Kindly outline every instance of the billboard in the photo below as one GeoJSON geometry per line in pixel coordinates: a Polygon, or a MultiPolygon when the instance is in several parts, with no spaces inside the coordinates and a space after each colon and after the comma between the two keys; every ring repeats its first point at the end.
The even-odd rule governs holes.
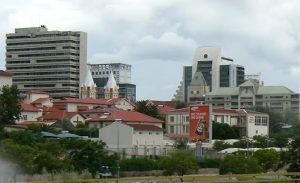
{"type": "Polygon", "coordinates": [[[190,106],[190,111],[189,115],[190,121],[190,131],[189,135],[190,139],[199,141],[200,140],[202,141],[208,139],[209,137],[210,117],[210,110],[208,105],[192,105],[194,106],[190,106]]]}

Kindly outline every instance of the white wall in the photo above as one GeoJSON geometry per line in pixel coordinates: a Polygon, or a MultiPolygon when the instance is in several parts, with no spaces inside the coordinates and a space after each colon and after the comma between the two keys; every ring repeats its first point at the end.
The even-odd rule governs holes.
{"type": "Polygon", "coordinates": [[[29,95],[28,93],[24,102],[29,104],[30,103],[31,103],[36,100],[40,98],[49,98],[49,94],[45,94],[35,93],[29,93],[29,95]]]}
{"type": "Polygon", "coordinates": [[[99,130],[99,139],[105,142],[108,147],[110,148],[117,149],[118,140],[119,138],[119,148],[132,148],[133,146],[133,128],[127,125],[121,123],[115,122],[110,125],[104,127],[100,129],[99,130]]]}
{"type": "MultiPolygon", "coordinates": [[[[269,135],[269,126],[267,125],[268,126],[255,125],[255,117],[254,115],[252,116],[247,116],[247,122],[248,120],[247,127],[247,136],[251,138],[256,135],[260,135],[267,136],[269,135]]],[[[269,124],[269,120],[268,123],[266,124],[269,124]]]]}
{"type": "Polygon", "coordinates": [[[162,145],[163,141],[163,132],[161,131],[138,131],[134,130],[133,141],[133,145],[144,146],[158,146],[162,145]]]}
{"type": "Polygon", "coordinates": [[[36,112],[29,112],[23,111],[22,113],[21,111],[21,116],[20,120],[16,121],[16,123],[20,123],[26,121],[37,121],[37,118],[41,116],[42,116],[42,111],[36,112]]]}

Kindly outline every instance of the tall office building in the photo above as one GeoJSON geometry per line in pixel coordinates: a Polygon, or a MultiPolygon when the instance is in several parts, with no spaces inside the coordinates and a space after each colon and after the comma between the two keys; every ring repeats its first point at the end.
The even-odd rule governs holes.
{"type": "Polygon", "coordinates": [[[79,97],[80,85],[83,84],[86,70],[87,56],[87,35],[85,32],[73,31],[50,31],[43,25],[39,27],[21,28],[16,28],[14,33],[10,33],[6,35],[6,69],[13,74],[13,84],[17,85],[18,89],[22,92],[33,90],[41,90],[49,92],[51,97],[55,98],[70,97],[79,97]]]}
{"type": "Polygon", "coordinates": [[[105,98],[105,92],[104,87],[106,84],[109,78],[111,71],[113,74],[117,84],[119,87],[119,96],[127,99],[132,102],[136,102],[136,85],[132,84],[131,81],[131,65],[127,64],[119,63],[105,63],[103,64],[89,64],[95,84],[97,85],[97,97],[100,98],[105,98]]]}
{"type": "Polygon", "coordinates": [[[233,59],[222,57],[222,49],[219,47],[200,47],[196,49],[194,57],[192,66],[183,66],[183,82],[181,82],[179,87],[174,96],[173,100],[177,100],[186,102],[191,101],[188,97],[189,95],[193,95],[192,93],[188,93],[188,88],[192,80],[197,72],[201,72],[204,79],[210,91],[216,90],[221,87],[235,87],[243,83],[245,74],[244,67],[233,63],[233,59]]]}

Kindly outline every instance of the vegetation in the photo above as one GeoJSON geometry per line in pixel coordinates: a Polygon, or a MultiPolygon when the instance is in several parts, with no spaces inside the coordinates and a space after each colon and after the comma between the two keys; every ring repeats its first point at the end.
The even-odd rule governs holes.
{"type": "Polygon", "coordinates": [[[36,128],[31,127],[23,131],[8,132],[1,130],[0,133],[0,156],[4,159],[14,164],[20,168],[23,173],[29,174],[42,173],[47,172],[53,174],[58,173],[63,171],[67,172],[74,171],[81,173],[87,170],[94,178],[99,170],[100,172],[101,165],[115,164],[117,159],[115,155],[109,155],[104,149],[104,142],[95,142],[87,140],[77,139],[68,139],[54,140],[42,138],[39,134],[36,128]]]}
{"type": "Polygon", "coordinates": [[[199,159],[198,164],[200,167],[201,168],[219,168],[222,161],[221,159],[202,159],[204,160],[200,160],[199,159]]]}
{"type": "Polygon", "coordinates": [[[253,156],[256,160],[257,159],[259,165],[260,165],[264,172],[266,172],[271,171],[269,170],[275,171],[279,168],[280,158],[280,154],[274,150],[270,149],[262,149],[254,152],[253,156]]]}
{"type": "Polygon", "coordinates": [[[221,174],[225,174],[229,173],[236,174],[257,173],[261,173],[262,172],[262,168],[260,166],[258,162],[258,160],[251,156],[247,157],[245,154],[241,153],[236,153],[238,154],[227,155],[222,162],[220,166],[219,173],[221,174]]]}
{"type": "Polygon", "coordinates": [[[158,170],[159,168],[159,161],[157,160],[153,160],[145,158],[134,158],[130,159],[122,160],[120,163],[120,170],[125,171],[141,171],[158,170]]]}
{"type": "Polygon", "coordinates": [[[16,86],[15,85],[9,86],[6,85],[1,88],[0,93],[0,125],[7,124],[14,124],[16,120],[19,120],[21,116],[21,110],[20,101],[21,101],[20,97],[20,93],[16,86]]]}
{"type": "Polygon", "coordinates": [[[180,176],[190,173],[196,172],[198,170],[198,166],[197,161],[194,154],[191,151],[187,150],[177,150],[169,156],[163,158],[160,163],[160,167],[164,170],[164,174],[167,175],[171,175],[175,173],[180,176]]]}
{"type": "Polygon", "coordinates": [[[154,104],[148,103],[148,101],[146,100],[141,100],[136,103],[137,107],[137,111],[144,114],[157,118],[159,118],[160,117],[159,112],[157,108],[154,104]]]}
{"type": "Polygon", "coordinates": [[[180,101],[176,101],[176,105],[175,108],[178,109],[185,108],[186,106],[186,104],[185,103],[180,101]]]}
{"type": "Polygon", "coordinates": [[[233,126],[231,126],[225,123],[213,122],[213,139],[218,139],[222,140],[229,139],[236,139],[240,138],[240,134],[238,128],[233,126]]]}
{"type": "Polygon", "coordinates": [[[232,145],[223,141],[215,141],[213,145],[213,148],[218,151],[220,151],[224,149],[231,148],[232,146],[232,145]]]}
{"type": "Polygon", "coordinates": [[[289,148],[289,150],[284,158],[285,163],[289,165],[289,166],[287,170],[289,172],[300,172],[300,136],[299,136],[294,139],[289,148]]]}

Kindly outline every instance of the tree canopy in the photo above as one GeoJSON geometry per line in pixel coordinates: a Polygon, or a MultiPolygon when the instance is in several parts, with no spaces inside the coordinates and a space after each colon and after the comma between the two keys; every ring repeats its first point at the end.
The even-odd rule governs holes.
{"type": "Polygon", "coordinates": [[[0,124],[14,124],[16,120],[19,120],[21,116],[21,108],[20,104],[21,100],[20,97],[20,93],[16,86],[14,85],[10,86],[6,85],[0,89],[0,124]]]}
{"type": "Polygon", "coordinates": [[[236,139],[240,138],[240,134],[238,128],[229,125],[225,123],[213,122],[212,131],[213,129],[213,139],[218,139],[222,140],[229,139],[236,139]]]}

